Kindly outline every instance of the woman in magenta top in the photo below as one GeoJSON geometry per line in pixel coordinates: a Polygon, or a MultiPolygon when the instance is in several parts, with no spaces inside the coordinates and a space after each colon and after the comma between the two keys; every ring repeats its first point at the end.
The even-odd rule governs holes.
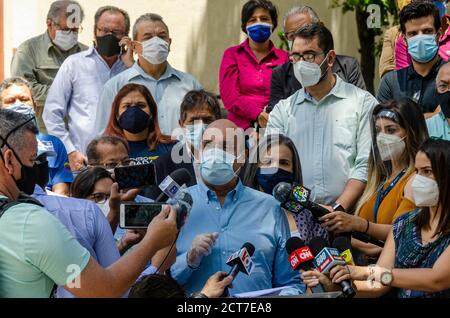
{"type": "Polygon", "coordinates": [[[268,114],[264,112],[264,108],[268,105],[270,97],[270,85],[273,68],[283,64],[289,61],[288,53],[275,47],[270,38],[277,25],[278,13],[276,8],[269,0],[250,0],[242,8],[242,30],[249,36],[242,44],[225,50],[220,69],[220,92],[225,107],[228,111],[228,119],[232,121],[239,127],[245,129],[250,127],[256,122],[262,127],[267,126],[268,114]]]}

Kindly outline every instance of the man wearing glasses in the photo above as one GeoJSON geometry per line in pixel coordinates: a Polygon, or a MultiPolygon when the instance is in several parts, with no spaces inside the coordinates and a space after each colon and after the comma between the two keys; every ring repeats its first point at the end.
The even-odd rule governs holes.
{"type": "MultiPolygon", "coordinates": [[[[270,113],[276,104],[281,100],[288,98],[302,87],[294,75],[292,61],[277,67],[273,70],[271,84],[270,101],[266,111],[270,113]]],[[[319,23],[320,20],[317,14],[311,7],[303,5],[298,5],[290,9],[286,14],[283,21],[284,36],[288,43],[290,52],[292,48],[295,32],[305,25],[313,23],[319,23]]],[[[362,89],[366,90],[366,86],[364,80],[359,63],[355,58],[349,56],[337,55],[335,61],[332,67],[333,72],[346,82],[354,85],[362,89]]]]}
{"type": "Polygon", "coordinates": [[[377,101],[370,93],[344,81],[331,71],[336,58],[333,38],[329,30],[323,24],[317,23],[305,26],[296,32],[291,55],[295,77],[303,87],[288,99],[280,101],[270,114],[267,134],[280,133],[291,138],[298,149],[302,165],[304,185],[312,191],[311,200],[324,205],[330,210],[351,211],[357,201],[362,194],[366,184],[368,159],[371,148],[370,123],[370,115],[377,101]]]}
{"type": "Polygon", "coordinates": [[[75,1],[53,1],[47,16],[47,31],[43,34],[28,40],[19,46],[13,58],[11,66],[11,75],[15,77],[22,77],[28,80],[32,86],[32,91],[36,104],[36,115],[39,131],[45,134],[46,130],[42,117],[45,102],[51,85],[59,69],[65,60],[70,56],[76,53],[86,50],[88,47],[78,42],[78,33],[82,30],[81,26],[84,16],[83,8],[75,1]]]}
{"type": "Polygon", "coordinates": [[[69,161],[72,171],[77,171],[81,169],[87,164],[86,149],[90,141],[98,135],[95,124],[96,109],[104,84],[113,77],[133,65],[134,61],[128,34],[130,30],[130,19],[127,11],[111,6],[107,6],[99,8],[95,16],[94,37],[94,43],[88,50],[74,55],[67,59],[62,65],[50,89],[45,106],[43,117],[49,133],[58,137],[62,140],[69,155],[69,161]],[[65,118],[68,124],[66,128],[65,118]]]}

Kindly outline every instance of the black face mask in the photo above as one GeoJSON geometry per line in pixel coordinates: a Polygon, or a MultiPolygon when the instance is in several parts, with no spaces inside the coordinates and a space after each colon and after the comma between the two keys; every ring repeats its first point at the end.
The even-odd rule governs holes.
{"type": "Polygon", "coordinates": [[[96,37],[97,46],[96,47],[97,52],[102,56],[109,57],[115,56],[120,54],[121,52],[121,48],[119,45],[120,40],[118,38],[111,34],[101,37],[96,37]]]}
{"type": "Polygon", "coordinates": [[[35,165],[37,172],[37,184],[43,189],[45,189],[49,181],[49,170],[48,161],[45,160],[40,163],[35,165]]]}
{"type": "Polygon", "coordinates": [[[448,90],[446,93],[440,94],[438,92],[437,97],[438,101],[441,107],[442,112],[446,118],[450,118],[450,93],[448,90]]]}
{"type": "Polygon", "coordinates": [[[9,145],[7,141],[10,136],[19,129],[35,119],[34,116],[29,119],[9,132],[5,138],[1,138],[2,140],[2,144],[0,148],[0,154],[5,165],[6,163],[5,159],[1,151],[1,150],[5,145],[11,150],[21,166],[21,176],[20,180],[17,180],[12,176],[19,190],[26,194],[31,195],[34,193],[34,189],[38,179],[38,171],[36,163],[33,167],[29,167],[24,165],[14,149],[9,145]]]}

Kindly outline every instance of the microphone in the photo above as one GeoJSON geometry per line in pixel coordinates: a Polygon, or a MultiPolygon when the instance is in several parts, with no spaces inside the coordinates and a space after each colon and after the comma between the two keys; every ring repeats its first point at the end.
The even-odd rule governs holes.
{"type": "Polygon", "coordinates": [[[289,183],[283,182],[274,187],[273,195],[282,205],[282,207],[295,214],[299,213],[304,209],[308,209],[312,213],[315,218],[319,218],[329,213],[327,209],[315,203],[310,200],[311,190],[301,185],[297,184],[290,185],[289,183]]]}
{"type": "MultiPolygon", "coordinates": [[[[288,259],[289,262],[294,271],[302,270],[307,271],[311,270],[313,267],[314,256],[311,251],[309,247],[305,245],[304,241],[297,237],[291,237],[286,243],[286,250],[289,256],[288,259]]],[[[324,293],[325,291],[322,285],[320,284],[310,289],[312,293],[324,293]]]]}
{"type": "Polygon", "coordinates": [[[332,247],[337,249],[342,257],[343,257],[347,265],[355,265],[354,263],[352,254],[351,249],[352,248],[350,239],[347,239],[349,238],[342,236],[338,236],[333,242],[332,247]]]}
{"type": "Polygon", "coordinates": [[[168,200],[167,203],[173,207],[177,213],[177,227],[179,231],[183,226],[185,224],[186,220],[189,215],[192,208],[193,203],[193,199],[191,195],[187,192],[182,190],[177,192],[174,197],[168,200]]]}
{"type": "MultiPolygon", "coordinates": [[[[347,265],[343,257],[342,257],[337,249],[327,247],[326,241],[322,238],[317,237],[311,240],[310,245],[311,250],[315,256],[314,265],[321,273],[325,274],[329,274],[331,269],[338,265],[347,265]]],[[[350,298],[354,297],[356,294],[350,282],[348,281],[341,281],[340,285],[342,289],[344,296],[350,298]]]]}
{"type": "Polygon", "coordinates": [[[186,169],[182,168],[184,169],[179,169],[173,172],[162,181],[159,187],[162,192],[154,202],[166,202],[169,198],[173,198],[177,194],[180,189],[184,188],[186,184],[190,183],[192,179],[190,172],[186,169]]]}
{"type": "MultiPolygon", "coordinates": [[[[227,265],[232,267],[229,273],[229,276],[232,276],[234,280],[238,273],[241,272],[247,275],[251,274],[254,268],[254,264],[251,258],[254,254],[255,248],[253,244],[247,242],[242,246],[240,250],[231,255],[226,262],[227,265]]],[[[223,297],[228,297],[229,295],[228,286],[224,291],[223,297]]]]}

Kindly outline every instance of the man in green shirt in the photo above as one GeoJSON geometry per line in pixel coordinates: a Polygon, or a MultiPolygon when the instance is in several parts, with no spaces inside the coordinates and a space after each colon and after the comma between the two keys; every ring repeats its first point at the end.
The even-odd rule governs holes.
{"type": "Polygon", "coordinates": [[[84,18],[84,13],[82,8],[77,1],[67,0],[59,0],[52,3],[47,16],[47,31],[43,34],[28,40],[19,46],[13,58],[11,66],[11,75],[25,78],[32,84],[32,91],[36,104],[36,113],[39,131],[46,133],[45,125],[42,119],[43,110],[48,92],[53,81],[60,67],[66,58],[74,54],[88,49],[88,47],[78,42],[78,33],[82,31],[81,23],[84,18]]]}
{"type": "MultiPolygon", "coordinates": [[[[156,216],[150,225],[144,238],[134,250],[107,268],[102,268],[89,253],[59,221],[39,205],[21,203],[0,212],[0,298],[48,298],[55,284],[61,286],[77,297],[121,297],[127,292],[156,252],[174,243],[177,231],[175,211],[166,205],[160,215],[156,216]]],[[[35,186],[37,175],[37,143],[36,139],[37,129],[33,122],[34,118],[9,110],[0,110],[0,197],[1,205],[7,200],[17,201],[21,190],[26,192],[35,186]]]]}

